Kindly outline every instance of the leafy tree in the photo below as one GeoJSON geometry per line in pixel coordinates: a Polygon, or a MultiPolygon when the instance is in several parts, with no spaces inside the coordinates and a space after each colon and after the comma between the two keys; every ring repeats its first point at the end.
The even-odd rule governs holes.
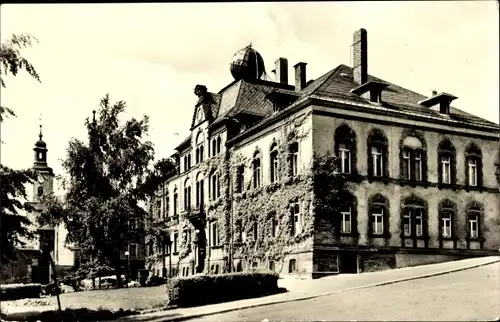
{"type": "Polygon", "coordinates": [[[147,212],[138,204],[146,198],[149,187],[156,180],[147,166],[153,161],[153,148],[152,143],[144,139],[148,130],[148,116],[140,120],[133,118],[121,124],[120,119],[125,110],[125,102],[120,101],[112,105],[107,94],[101,101],[99,109],[93,120],[86,119],[85,123],[88,133],[88,143],[75,139],[70,140],[63,166],[69,176],[62,185],[67,191],[63,201],[59,202],[55,199],[44,200],[45,212],[40,218],[43,222],[64,223],[68,229],[67,242],[72,243],[86,252],[101,265],[109,265],[114,268],[119,282],[122,270],[119,252],[125,250],[129,242],[140,242],[144,236],[144,226],[140,224],[144,219],[147,212]],[[130,218],[137,218],[139,225],[134,229],[130,227],[130,218]]]}
{"type": "MultiPolygon", "coordinates": [[[[32,238],[33,234],[28,227],[30,223],[29,219],[22,215],[21,212],[34,210],[25,200],[27,197],[25,185],[33,182],[37,175],[33,170],[16,170],[0,165],[0,191],[1,199],[0,208],[1,212],[0,217],[0,266],[6,266],[10,261],[15,260],[15,250],[16,246],[23,246],[25,239],[32,238]]],[[[2,88],[6,87],[5,76],[9,74],[16,76],[20,70],[24,70],[31,76],[40,82],[39,76],[32,64],[25,58],[21,55],[21,50],[32,45],[32,42],[37,40],[33,37],[28,35],[14,35],[10,39],[0,44],[0,83],[2,88]]],[[[15,116],[14,111],[7,107],[0,106],[0,127],[5,117],[11,116],[15,116]]]]}
{"type": "MultiPolygon", "coordinates": [[[[40,82],[40,77],[32,64],[21,54],[21,50],[32,46],[32,43],[38,40],[32,36],[25,34],[19,34],[21,35],[12,34],[11,38],[0,44],[0,58],[1,62],[0,71],[0,83],[3,88],[6,88],[5,78],[4,76],[11,74],[14,76],[18,75],[19,71],[24,70],[35,79],[40,82]]],[[[13,110],[7,107],[0,106],[0,121],[3,121],[4,116],[16,116],[13,110]]]]}

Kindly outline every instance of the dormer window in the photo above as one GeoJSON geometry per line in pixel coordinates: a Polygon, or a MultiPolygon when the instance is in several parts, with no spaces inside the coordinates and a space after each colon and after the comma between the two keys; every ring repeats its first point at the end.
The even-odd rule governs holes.
{"type": "Polygon", "coordinates": [[[386,83],[371,80],[349,91],[352,93],[359,95],[367,99],[371,102],[379,104],[383,103],[382,102],[382,93],[389,85],[386,83]]]}
{"type": "Polygon", "coordinates": [[[442,114],[449,115],[450,109],[450,105],[453,100],[457,99],[457,97],[453,95],[444,92],[438,93],[435,91],[433,91],[432,96],[424,100],[419,101],[418,103],[423,106],[428,107],[442,114]]]}

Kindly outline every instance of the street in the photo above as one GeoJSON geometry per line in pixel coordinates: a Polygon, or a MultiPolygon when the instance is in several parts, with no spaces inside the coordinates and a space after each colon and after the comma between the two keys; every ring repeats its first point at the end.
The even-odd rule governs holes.
{"type": "Polygon", "coordinates": [[[492,320],[500,314],[500,265],[497,263],[489,265],[454,273],[371,288],[362,290],[339,293],[308,300],[291,302],[247,309],[197,318],[188,321],[261,321],[266,319],[270,321],[293,320],[333,320],[337,321],[356,320],[413,320],[428,321],[432,320],[463,321],[492,320]]]}

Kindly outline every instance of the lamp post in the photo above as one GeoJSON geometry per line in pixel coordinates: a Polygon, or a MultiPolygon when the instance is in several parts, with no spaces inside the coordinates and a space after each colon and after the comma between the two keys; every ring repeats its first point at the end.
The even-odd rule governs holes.
{"type": "Polygon", "coordinates": [[[127,258],[127,285],[130,280],[130,244],[128,244],[128,249],[125,253],[125,255],[127,258]]]}

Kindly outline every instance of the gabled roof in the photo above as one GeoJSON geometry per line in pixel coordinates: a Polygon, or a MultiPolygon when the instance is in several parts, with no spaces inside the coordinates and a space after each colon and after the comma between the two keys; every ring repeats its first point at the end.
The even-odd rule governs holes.
{"type": "MultiPolygon", "coordinates": [[[[312,95],[329,98],[335,98],[348,100],[358,102],[367,102],[364,98],[350,92],[350,90],[358,86],[353,80],[353,75],[352,68],[345,65],[339,65],[339,66],[320,77],[304,89],[301,93],[301,97],[312,95]]],[[[412,112],[423,115],[431,115],[445,119],[449,118],[427,107],[422,106],[417,102],[427,99],[428,97],[399,86],[368,74],[368,81],[375,81],[389,84],[382,94],[382,99],[387,107],[399,110],[412,112]]],[[[498,124],[489,121],[462,111],[456,108],[450,107],[450,118],[460,122],[492,126],[498,126],[498,124]]]]}

